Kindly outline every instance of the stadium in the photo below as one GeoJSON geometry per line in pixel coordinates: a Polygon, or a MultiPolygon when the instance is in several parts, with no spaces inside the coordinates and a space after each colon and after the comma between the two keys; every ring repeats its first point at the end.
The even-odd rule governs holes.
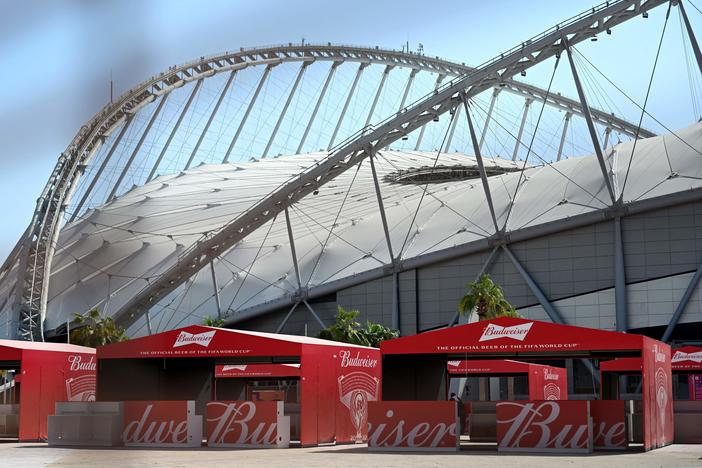
{"type": "MultiPolygon", "coordinates": [[[[227,327],[313,336],[332,322],[338,306],[360,310],[360,319],[383,323],[409,335],[459,323],[457,305],[468,283],[488,272],[523,317],[611,330],[634,331],[675,343],[699,342],[702,318],[699,284],[702,267],[702,123],[658,133],[643,127],[640,119],[614,115],[597,83],[607,80],[577,47],[627,21],[639,21],[655,8],[672,8],[683,25],[690,25],[681,3],[609,1],[554,27],[475,68],[413,51],[327,44],[297,44],[241,49],[175,66],[131,88],[88,121],[61,154],[40,198],[30,225],[0,269],[0,338],[61,341],[73,316],[97,307],[135,337],[202,322],[205,317],[222,318],[227,327]],[[575,95],[526,82],[526,70],[540,65],[572,76],[575,95]]],[[[688,26],[690,66],[698,74],[699,48],[688,26]]]]}

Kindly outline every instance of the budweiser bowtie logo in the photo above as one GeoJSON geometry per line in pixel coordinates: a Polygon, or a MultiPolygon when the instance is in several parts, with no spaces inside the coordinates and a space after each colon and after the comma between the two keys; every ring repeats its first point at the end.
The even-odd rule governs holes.
{"type": "Polygon", "coordinates": [[[205,332],[197,334],[193,334],[183,331],[178,335],[173,345],[173,348],[194,344],[204,347],[208,347],[216,332],[216,329],[211,331],[205,332]]]}
{"type": "Polygon", "coordinates": [[[672,358],[673,363],[684,361],[690,361],[698,363],[702,363],[702,351],[695,352],[691,353],[687,353],[680,351],[676,351],[672,358]]]}
{"type": "Polygon", "coordinates": [[[478,342],[488,341],[501,338],[509,338],[523,342],[534,322],[529,322],[523,324],[505,327],[504,327],[490,323],[484,330],[478,342]]]}
{"type": "Polygon", "coordinates": [[[224,365],[222,368],[222,372],[230,371],[232,370],[245,371],[247,367],[247,365],[224,365]]]}

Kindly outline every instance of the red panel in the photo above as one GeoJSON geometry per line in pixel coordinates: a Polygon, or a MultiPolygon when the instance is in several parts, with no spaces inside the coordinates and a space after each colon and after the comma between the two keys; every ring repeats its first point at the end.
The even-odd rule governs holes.
{"type": "Polygon", "coordinates": [[[368,412],[369,430],[368,445],[370,450],[457,450],[456,419],[456,402],[452,401],[378,401],[368,403],[368,412]]]}
{"type": "Polygon", "coordinates": [[[693,346],[686,346],[674,350],[672,356],[672,371],[702,371],[702,348],[693,346]]]}
{"type": "Polygon", "coordinates": [[[449,374],[518,374],[520,373],[524,374],[528,373],[530,364],[518,361],[510,360],[459,360],[457,361],[448,361],[447,368],[449,374]]]}
{"type": "Polygon", "coordinates": [[[255,356],[296,356],[300,354],[301,344],[296,340],[284,335],[257,333],[193,325],[187,327],[104,346],[98,348],[98,359],[111,358],[149,358],[172,357],[255,356]]]}
{"type": "Polygon", "coordinates": [[[529,397],[533,400],[568,400],[567,373],[566,369],[549,366],[536,365],[532,364],[529,369],[529,397]]]}
{"type": "Polygon", "coordinates": [[[264,401],[260,402],[244,401],[214,401],[207,403],[207,423],[208,445],[222,445],[222,444],[242,446],[275,446],[277,441],[278,402],[264,401]]]}
{"type": "Polygon", "coordinates": [[[337,374],[334,392],[337,396],[336,401],[336,441],[340,443],[366,441],[368,433],[368,404],[378,400],[380,396],[381,369],[380,360],[380,352],[376,349],[369,349],[341,348],[333,356],[337,374]]]}
{"type": "Polygon", "coordinates": [[[594,449],[601,449],[610,450],[625,449],[628,445],[625,423],[625,402],[622,400],[598,400],[590,402],[590,410],[593,421],[593,433],[594,449]]]}
{"type": "Polygon", "coordinates": [[[443,354],[458,353],[476,354],[489,353],[538,352],[552,354],[577,351],[608,350],[641,350],[643,337],[638,335],[535,321],[518,318],[499,318],[494,320],[478,322],[381,342],[381,350],[383,354],[424,354],[439,353],[443,354]]]}
{"type": "Polygon", "coordinates": [[[215,378],[240,378],[263,377],[298,377],[301,375],[300,364],[245,364],[241,365],[215,365],[215,378]]]}
{"type": "Polygon", "coordinates": [[[73,346],[67,349],[77,349],[84,352],[62,352],[27,349],[22,352],[21,368],[20,423],[19,440],[35,440],[47,438],[47,417],[54,414],[56,401],[95,401],[95,383],[96,365],[95,356],[90,348],[73,346]]]}
{"type": "Polygon", "coordinates": [[[631,358],[620,358],[607,361],[602,361],[600,364],[600,372],[632,372],[637,373],[642,371],[642,361],[640,357],[633,357],[631,358]]]}
{"type": "Polygon", "coordinates": [[[649,450],[673,443],[673,414],[671,360],[671,351],[668,345],[649,338],[645,338],[642,354],[643,370],[644,434],[644,450],[649,450]]]}
{"type": "Polygon", "coordinates": [[[588,452],[592,450],[592,429],[589,423],[589,401],[525,401],[523,402],[497,402],[496,408],[498,451],[567,452],[588,452]]]}
{"type": "Polygon", "coordinates": [[[123,439],[126,445],[183,445],[188,443],[188,401],[128,401],[124,403],[123,424],[123,439]]]}

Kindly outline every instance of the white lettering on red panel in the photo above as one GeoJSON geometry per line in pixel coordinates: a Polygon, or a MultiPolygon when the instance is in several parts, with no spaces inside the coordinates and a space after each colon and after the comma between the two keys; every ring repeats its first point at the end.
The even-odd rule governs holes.
{"type": "Polygon", "coordinates": [[[211,331],[205,332],[197,334],[193,334],[183,331],[178,335],[173,345],[173,348],[194,344],[204,347],[208,347],[216,332],[216,329],[211,331]]]}
{"type": "Polygon", "coordinates": [[[505,327],[504,327],[490,323],[484,330],[478,342],[488,341],[501,338],[508,338],[523,342],[533,324],[533,322],[523,324],[505,327]]]}

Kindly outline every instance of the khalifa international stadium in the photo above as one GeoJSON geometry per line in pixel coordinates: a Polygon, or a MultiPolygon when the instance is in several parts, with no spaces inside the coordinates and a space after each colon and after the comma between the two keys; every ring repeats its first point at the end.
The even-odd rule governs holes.
{"type": "MultiPolygon", "coordinates": [[[[95,307],[116,320],[132,338],[203,321],[204,317],[221,318],[227,327],[313,336],[333,322],[338,305],[360,311],[359,319],[383,323],[408,335],[458,324],[457,305],[468,283],[488,272],[523,317],[611,330],[634,331],[677,343],[699,340],[702,335],[702,123],[691,120],[687,128],[648,130],[635,112],[628,119],[612,111],[599,83],[608,82],[578,46],[611,35],[625,21],[646,21],[650,10],[670,10],[660,21],[681,21],[691,73],[700,74],[700,51],[683,5],[674,1],[609,1],[555,26],[477,66],[453,62],[416,51],[311,43],[248,48],[200,58],[168,69],[134,86],[86,122],[60,155],[39,199],[31,222],[0,269],[0,338],[55,341],[65,339],[67,321],[95,307]],[[574,94],[528,81],[530,68],[542,64],[571,78],[574,94]]],[[[644,100],[637,100],[637,112],[646,113],[644,100]]]]}

